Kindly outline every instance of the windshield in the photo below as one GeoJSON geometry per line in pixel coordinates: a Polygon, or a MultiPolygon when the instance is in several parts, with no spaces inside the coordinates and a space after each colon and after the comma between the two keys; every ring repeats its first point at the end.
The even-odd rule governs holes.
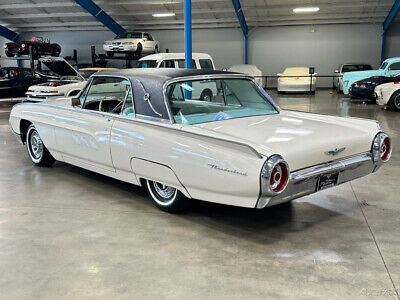
{"type": "Polygon", "coordinates": [[[255,84],[249,79],[226,79],[213,79],[189,81],[170,84],[167,88],[167,96],[175,122],[185,124],[195,124],[245,117],[263,115],[278,114],[277,110],[269,101],[255,84]]]}
{"type": "Polygon", "coordinates": [[[140,32],[124,32],[119,34],[113,39],[123,39],[127,38],[125,39],[132,38],[142,38],[142,33],[140,32]]]}
{"type": "Polygon", "coordinates": [[[381,65],[380,69],[383,70],[385,69],[388,63],[386,62],[385,62],[381,65]]]}
{"type": "Polygon", "coordinates": [[[344,65],[342,69],[343,74],[345,72],[357,71],[361,71],[372,70],[372,67],[369,65],[344,65]]]}
{"type": "Polygon", "coordinates": [[[99,71],[97,70],[79,70],[79,72],[85,79],[89,79],[90,76],[99,71]]]}
{"type": "Polygon", "coordinates": [[[138,61],[137,66],[139,68],[156,68],[157,66],[157,61],[155,60],[145,60],[141,61],[138,61]]]}

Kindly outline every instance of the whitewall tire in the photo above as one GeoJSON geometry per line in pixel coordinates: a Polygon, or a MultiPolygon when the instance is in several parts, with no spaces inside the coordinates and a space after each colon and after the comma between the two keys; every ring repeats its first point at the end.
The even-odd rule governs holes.
{"type": "Polygon", "coordinates": [[[186,198],[179,190],[173,187],[157,182],[149,180],[146,180],[145,183],[147,191],[150,197],[157,207],[164,211],[172,213],[177,213],[182,211],[188,207],[190,199],[186,198]]]}
{"type": "Polygon", "coordinates": [[[28,128],[26,134],[26,145],[28,153],[32,161],[36,166],[45,167],[50,167],[55,161],[54,157],[53,157],[45,146],[38,132],[32,123],[28,128]]]}

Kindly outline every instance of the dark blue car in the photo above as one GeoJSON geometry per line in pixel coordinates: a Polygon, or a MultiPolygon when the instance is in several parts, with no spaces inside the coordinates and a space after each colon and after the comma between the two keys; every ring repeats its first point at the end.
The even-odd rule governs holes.
{"type": "Polygon", "coordinates": [[[353,98],[362,99],[367,99],[374,100],[375,95],[374,92],[375,87],[381,84],[383,84],[389,82],[399,81],[400,79],[400,74],[398,74],[392,77],[378,76],[374,76],[366,79],[360,80],[352,84],[349,91],[349,95],[353,98]]]}

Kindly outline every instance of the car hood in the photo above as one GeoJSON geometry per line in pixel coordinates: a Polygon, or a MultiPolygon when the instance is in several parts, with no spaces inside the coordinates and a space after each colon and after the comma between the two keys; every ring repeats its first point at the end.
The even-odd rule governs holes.
{"type": "Polygon", "coordinates": [[[265,116],[249,117],[219,121],[195,125],[183,125],[181,129],[205,135],[210,135],[218,138],[247,144],[255,149],[261,154],[267,157],[273,154],[281,154],[288,163],[292,171],[346,157],[370,151],[373,139],[379,131],[377,122],[372,120],[338,117],[290,111],[282,111],[278,114],[265,116]],[[340,149],[345,147],[344,151],[334,155],[327,154],[330,150],[340,149]]]}
{"type": "Polygon", "coordinates": [[[72,76],[82,78],[80,79],[85,80],[81,74],[70,64],[64,59],[62,58],[44,57],[46,58],[41,58],[40,61],[50,70],[54,73],[59,75],[62,76],[72,76]]]}
{"type": "Polygon", "coordinates": [[[378,70],[358,71],[348,72],[344,73],[343,78],[343,92],[348,95],[348,91],[352,84],[357,81],[375,76],[380,76],[384,74],[384,70],[378,70]]]}
{"type": "Polygon", "coordinates": [[[35,86],[30,86],[28,90],[31,91],[36,91],[38,92],[43,91],[47,91],[58,90],[59,88],[59,87],[77,83],[81,81],[53,81],[51,82],[46,82],[41,84],[33,85],[35,86]]]}

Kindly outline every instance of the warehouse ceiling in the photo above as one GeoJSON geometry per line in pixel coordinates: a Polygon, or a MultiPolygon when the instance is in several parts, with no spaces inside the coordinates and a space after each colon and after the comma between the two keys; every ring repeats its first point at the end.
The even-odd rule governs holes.
{"type": "MultiPolygon", "coordinates": [[[[241,5],[249,27],[295,25],[337,24],[354,23],[383,23],[394,2],[393,0],[358,0],[353,1],[345,0],[241,0],[241,5]],[[317,13],[294,13],[293,9],[297,7],[311,7],[309,6],[321,8],[317,13]]],[[[0,24],[17,32],[48,31],[60,31],[71,30],[75,31],[98,30],[105,30],[104,26],[73,0],[12,0],[0,0],[0,24]]],[[[157,1],[149,0],[96,0],[95,3],[121,25],[126,29],[178,29],[183,28],[183,0],[161,0],[157,1]],[[176,16],[159,18],[154,18],[152,13],[174,12],[176,16]]],[[[193,28],[226,28],[239,27],[238,21],[231,0],[192,0],[192,8],[193,28]]]]}

